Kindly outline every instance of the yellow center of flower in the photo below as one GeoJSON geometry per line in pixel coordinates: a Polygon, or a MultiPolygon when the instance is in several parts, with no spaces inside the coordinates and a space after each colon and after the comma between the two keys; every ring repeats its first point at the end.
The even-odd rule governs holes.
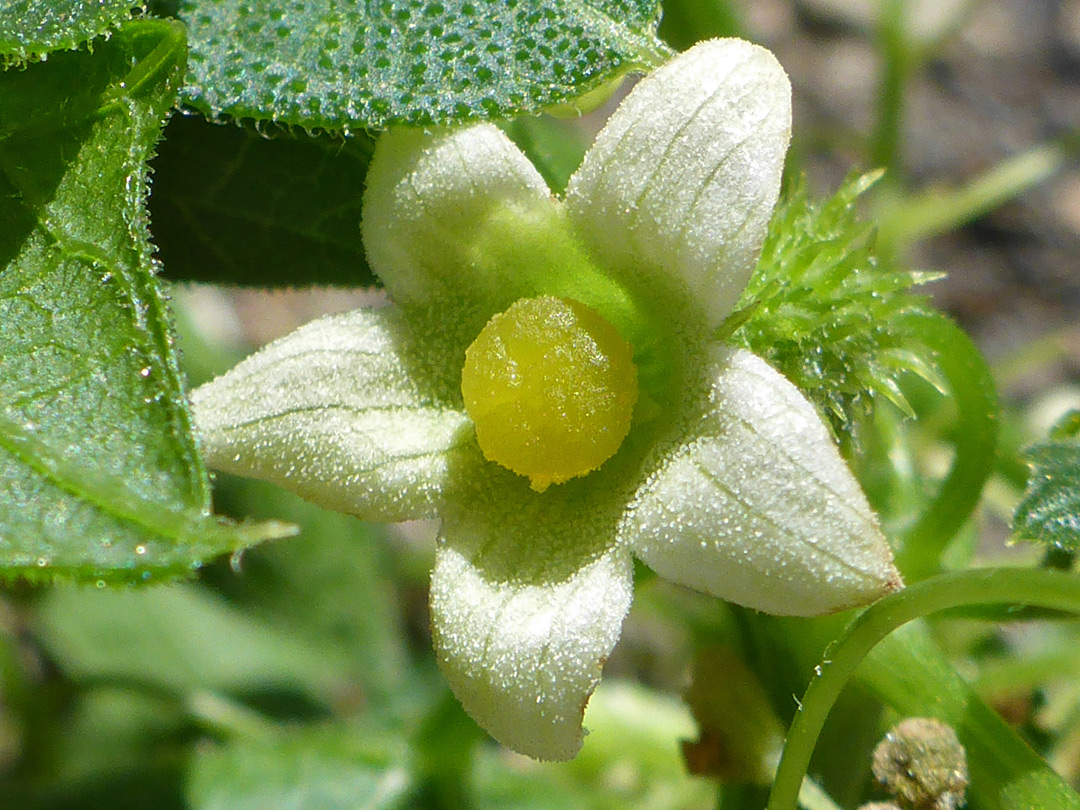
{"type": "Polygon", "coordinates": [[[480,447],[487,459],[529,478],[532,488],[538,491],[597,469],[616,452],[629,431],[633,409],[638,396],[637,379],[631,348],[614,327],[592,308],[569,298],[543,297],[519,300],[502,313],[493,316],[466,351],[461,387],[466,410],[474,423],[480,447]]]}

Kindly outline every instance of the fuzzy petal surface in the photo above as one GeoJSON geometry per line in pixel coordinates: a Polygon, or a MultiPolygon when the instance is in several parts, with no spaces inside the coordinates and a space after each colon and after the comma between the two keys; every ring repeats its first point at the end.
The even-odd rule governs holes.
{"type": "Polygon", "coordinates": [[[516,286],[514,265],[485,254],[485,243],[491,243],[490,230],[513,229],[516,221],[525,223],[518,230],[528,232],[530,222],[554,215],[557,207],[542,176],[501,131],[489,123],[431,132],[420,129],[394,129],[378,141],[369,171],[363,205],[362,235],[370,265],[384,283],[394,301],[405,306],[439,304],[448,301],[463,302],[490,315],[505,308],[524,293],[516,286]]]}
{"type": "Polygon", "coordinates": [[[702,42],[642,79],[607,123],[568,184],[566,201],[572,220],[600,263],[641,293],[672,287],[684,303],[714,327],[730,312],[753,271],[780,188],[780,180],[791,129],[791,92],[787,75],[771,53],[746,41],[727,39],[702,42]]]}
{"type": "Polygon", "coordinates": [[[470,476],[482,462],[473,429],[458,400],[456,373],[444,369],[455,342],[419,329],[394,307],[379,310],[363,309],[314,321],[257,352],[224,375],[192,392],[194,420],[207,462],[216,469],[272,482],[320,505],[367,519],[388,521],[434,516],[455,481],[470,476]]]}
{"type": "Polygon", "coordinates": [[[565,760],[574,757],[583,742],[582,718],[586,704],[600,677],[602,666],[615,644],[632,596],[632,563],[628,551],[614,543],[616,517],[561,498],[522,492],[525,485],[514,481],[516,493],[499,508],[485,509],[486,495],[465,514],[444,519],[431,585],[432,624],[437,657],[449,684],[467,712],[498,741],[519,752],[542,760],[565,760]]]}
{"type": "Polygon", "coordinates": [[[751,352],[716,346],[712,354],[708,392],[696,413],[685,418],[685,439],[669,446],[659,466],[636,496],[621,527],[621,535],[644,562],[666,578],[749,607],[776,614],[811,616],[869,603],[903,586],[891,553],[869,504],[814,408],[791,383],[751,352]]]}

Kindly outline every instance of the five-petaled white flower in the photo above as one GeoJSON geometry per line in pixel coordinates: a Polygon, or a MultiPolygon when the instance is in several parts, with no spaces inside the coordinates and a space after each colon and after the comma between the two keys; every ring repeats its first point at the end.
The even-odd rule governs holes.
{"type": "Polygon", "coordinates": [[[767,612],[810,616],[866,603],[902,586],[876,518],[813,406],[785,379],[753,354],[721,344],[713,336],[752,273],[777,195],[790,132],[790,87],[785,73],[769,52],[740,40],[702,42],[640,81],[608,122],[559,200],[513,143],[491,124],[433,131],[395,130],[381,138],[371,165],[362,228],[369,259],[393,304],[318,320],[264,349],[193,394],[196,421],[209,462],[218,469],[271,480],[320,504],[373,520],[442,518],[431,584],[432,626],[438,661],[464,708],[500,742],[541,759],[570,759],[582,744],[582,713],[631,603],[634,554],[670,580],[767,612]]]}

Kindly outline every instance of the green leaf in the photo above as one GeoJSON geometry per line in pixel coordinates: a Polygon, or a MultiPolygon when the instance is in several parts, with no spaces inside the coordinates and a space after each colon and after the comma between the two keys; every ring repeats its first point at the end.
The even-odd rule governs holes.
{"type": "Polygon", "coordinates": [[[244,554],[242,577],[236,576],[229,566],[221,564],[205,569],[199,577],[210,581],[230,597],[275,625],[322,647],[349,662],[352,682],[363,691],[368,710],[401,710],[407,699],[415,696],[417,684],[407,678],[406,631],[402,621],[404,606],[391,578],[385,529],[342,514],[320,509],[269,484],[220,475],[215,482],[216,502],[231,513],[255,515],[270,511],[302,527],[303,537],[294,542],[267,544],[244,554]]]}
{"type": "Polygon", "coordinates": [[[114,688],[98,688],[76,696],[55,707],[39,705],[32,721],[36,737],[49,742],[25,759],[16,779],[6,779],[0,797],[5,807],[40,808],[108,808],[118,810],[152,807],[162,810],[178,806],[169,797],[176,792],[180,768],[188,756],[187,742],[190,726],[180,707],[157,695],[114,688]]]}
{"type": "Polygon", "coordinates": [[[746,27],[743,20],[746,15],[744,4],[729,0],[665,0],[659,35],[668,43],[680,51],[688,49],[697,42],[714,37],[745,37],[746,27]]]}
{"type": "Polygon", "coordinates": [[[183,74],[185,48],[183,27],[169,21],[132,21],[92,52],[61,52],[47,61],[0,75],[0,325],[0,575],[128,580],[188,571],[206,558],[288,531],[279,526],[228,528],[209,516],[209,485],[193,439],[164,298],[155,279],[145,220],[145,166],[183,74]]]}
{"type": "Polygon", "coordinates": [[[129,0],[6,0],[0,6],[0,65],[6,62],[19,62],[43,56],[54,50],[74,48],[120,24],[131,16],[131,10],[141,4],[129,0]]]}
{"type": "Polygon", "coordinates": [[[203,748],[195,755],[188,783],[187,800],[192,810],[372,810],[406,807],[411,779],[400,740],[395,742],[384,729],[358,726],[331,726],[299,729],[258,740],[240,740],[212,748],[203,748]]]}
{"type": "Polygon", "coordinates": [[[565,190],[569,179],[580,164],[590,144],[589,135],[573,120],[561,120],[547,115],[520,117],[506,123],[504,128],[506,133],[537,169],[551,190],[557,194],[562,194],[565,190]]]}
{"type": "Polygon", "coordinates": [[[364,256],[360,227],[362,194],[372,147],[371,139],[361,135],[347,140],[278,134],[272,137],[231,126],[216,126],[194,117],[176,116],[169,124],[152,167],[155,176],[150,204],[154,235],[167,276],[174,279],[268,286],[302,286],[307,285],[370,286],[376,283],[364,256]]]}
{"type": "Polygon", "coordinates": [[[207,115],[280,121],[292,125],[346,132],[360,128],[382,128],[395,123],[425,124],[517,115],[583,95],[620,74],[656,63],[664,47],[655,36],[659,3],[655,0],[383,0],[361,3],[331,0],[297,3],[286,0],[182,0],[179,16],[189,25],[192,61],[183,100],[207,115]]]}
{"type": "Polygon", "coordinates": [[[1015,513],[1013,528],[1015,536],[1020,539],[1038,542],[1068,552],[1080,552],[1080,411],[1072,411],[1052,431],[1050,440],[1033,446],[1026,451],[1025,458],[1031,467],[1026,493],[1015,513]]]}
{"type": "Polygon", "coordinates": [[[319,639],[311,639],[246,614],[206,590],[184,583],[151,589],[96,590],[59,587],[49,591],[36,613],[35,628],[51,657],[70,678],[165,690],[183,698],[202,689],[248,694],[263,689],[296,689],[328,704],[349,691],[353,672],[345,657],[333,651],[319,639]]]}

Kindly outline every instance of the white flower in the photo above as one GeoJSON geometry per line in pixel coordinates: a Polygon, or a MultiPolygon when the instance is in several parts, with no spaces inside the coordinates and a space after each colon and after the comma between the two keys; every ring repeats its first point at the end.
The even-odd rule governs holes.
{"type": "Polygon", "coordinates": [[[581,745],[583,710],[618,636],[632,597],[632,554],[676,582],[767,612],[810,616],[867,603],[902,586],[874,514],[813,407],[789,382],[751,353],[723,345],[712,337],[752,273],[777,195],[790,129],[790,87],[782,69],[769,52],[740,40],[702,42],[641,81],[613,115],[569,183],[564,200],[555,199],[533,166],[499,130],[487,124],[435,132],[395,131],[381,139],[371,165],[362,231],[371,262],[394,305],[322,319],[267,347],[194,394],[195,417],[209,463],[220,469],[273,481],[318,503],[368,519],[443,518],[431,584],[432,625],[439,663],[464,708],[499,741],[540,759],[570,759],[581,745]],[[489,409],[491,392],[517,391],[540,373],[539,398],[489,409]],[[593,390],[583,377],[621,364],[620,351],[633,352],[632,370],[593,390]],[[484,391],[467,409],[461,387],[467,347],[484,391]],[[578,464],[578,445],[606,432],[613,451],[578,464]],[[542,343],[513,354],[519,331],[542,343]],[[477,441],[477,425],[497,438],[477,441]]]}

